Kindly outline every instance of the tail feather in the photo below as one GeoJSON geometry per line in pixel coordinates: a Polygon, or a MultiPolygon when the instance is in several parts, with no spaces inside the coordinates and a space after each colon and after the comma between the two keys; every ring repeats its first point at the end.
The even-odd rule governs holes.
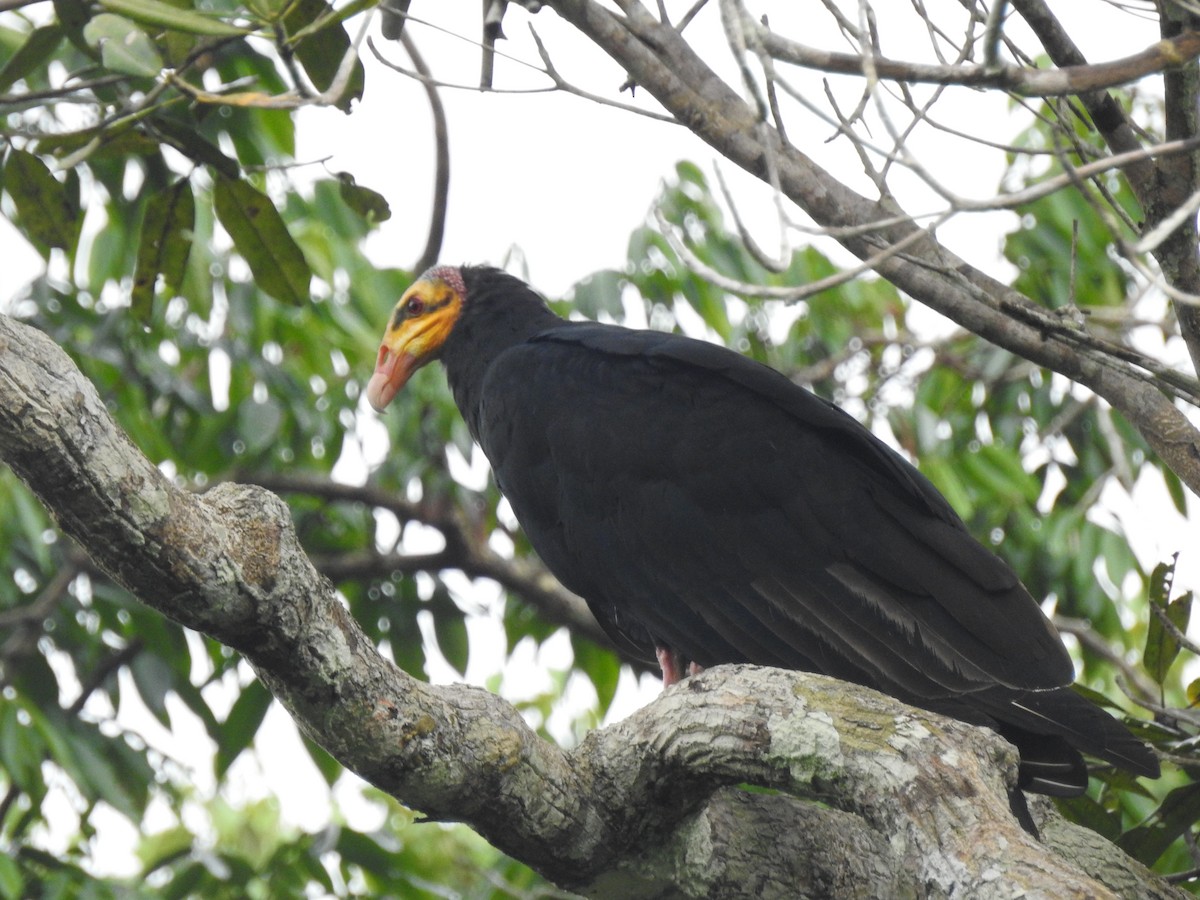
{"type": "Polygon", "coordinates": [[[1160,773],[1159,761],[1150,747],[1131,733],[1113,717],[1069,688],[1039,692],[986,692],[973,698],[988,715],[996,720],[1000,733],[1017,745],[1021,753],[1021,777],[1025,789],[1057,796],[1070,796],[1086,790],[1087,770],[1081,756],[1082,752],[1142,776],[1157,777],[1160,773]]]}

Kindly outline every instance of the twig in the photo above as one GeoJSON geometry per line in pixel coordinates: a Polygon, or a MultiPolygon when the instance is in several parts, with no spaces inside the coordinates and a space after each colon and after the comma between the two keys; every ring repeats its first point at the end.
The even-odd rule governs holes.
{"type": "MultiPolygon", "coordinates": [[[[1166,142],[1153,146],[1104,157],[1077,167],[1071,167],[1069,171],[1037,183],[1025,189],[1006,194],[1002,194],[987,200],[974,200],[955,195],[926,173],[928,185],[952,204],[957,212],[1011,209],[1031,203],[1086,178],[1115,169],[1122,169],[1144,161],[1153,156],[1177,154],[1193,150],[1200,146],[1200,136],[1166,142]]],[[[917,174],[924,170],[918,167],[917,174]]]]}
{"type": "Polygon", "coordinates": [[[355,67],[359,60],[359,50],[366,37],[374,12],[374,7],[364,17],[357,34],[343,55],[333,79],[325,92],[311,93],[299,80],[295,90],[276,95],[270,95],[259,92],[210,92],[193,85],[173,70],[165,70],[161,77],[161,84],[170,85],[197,102],[204,103],[263,109],[291,110],[309,106],[344,106],[345,98],[355,67]]]}
{"type": "MultiPolygon", "coordinates": [[[[786,236],[782,233],[780,255],[778,259],[770,257],[757,243],[743,221],[731,192],[727,185],[719,165],[714,162],[714,169],[719,187],[723,197],[732,214],[737,231],[743,244],[754,259],[767,270],[777,273],[785,272],[791,261],[786,242],[786,236]]],[[[781,233],[785,223],[781,220],[781,233]]],[[[780,215],[782,219],[782,209],[780,215]]]]}
{"type": "MultiPolygon", "coordinates": [[[[718,272],[699,259],[678,236],[659,208],[654,213],[661,231],[673,249],[691,270],[720,288],[739,295],[791,302],[795,302],[850,281],[865,273],[919,241],[928,238],[927,232],[917,229],[855,266],[819,280],[802,285],[778,287],[752,284],[733,279],[718,272]]],[[[937,220],[934,227],[947,221],[954,214],[948,213],[937,220]]]]}
{"type": "MultiPolygon", "coordinates": [[[[121,75],[107,75],[92,80],[73,82],[58,88],[27,92],[17,95],[0,95],[0,108],[39,104],[49,100],[75,99],[72,95],[85,91],[106,87],[129,80],[129,76],[121,75]]],[[[80,98],[78,102],[91,104],[95,102],[94,97],[80,98]]]]}
{"type": "Polygon", "coordinates": [[[427,241],[421,255],[414,266],[414,273],[423,272],[435,264],[440,255],[444,235],[448,203],[450,167],[447,118],[437,87],[431,77],[431,71],[418,50],[409,30],[400,31],[399,38],[414,67],[421,76],[433,118],[436,154],[433,205],[427,241]]]}
{"type": "Polygon", "coordinates": [[[1132,252],[1139,254],[1151,253],[1155,250],[1175,231],[1181,226],[1200,209],[1200,189],[1197,189],[1189,198],[1158,223],[1135,244],[1131,248],[1132,252]]]}
{"type": "Polygon", "coordinates": [[[1159,695],[1158,689],[1143,672],[1131,664],[1100,635],[1095,630],[1091,623],[1085,619],[1060,616],[1055,615],[1052,622],[1059,631],[1073,635],[1087,650],[1103,659],[1122,673],[1129,683],[1137,692],[1140,698],[1151,700],[1159,695]]]}
{"type": "Polygon", "coordinates": [[[676,30],[681,33],[700,11],[707,4],[708,0],[697,0],[680,20],[678,25],[676,26],[676,30]]]}
{"type": "Polygon", "coordinates": [[[80,572],[80,567],[73,562],[67,562],[47,584],[34,600],[26,606],[0,611],[0,629],[38,622],[44,619],[61,599],[80,572]]]}
{"type": "Polygon", "coordinates": [[[580,89],[561,76],[554,65],[544,44],[531,23],[529,27],[544,66],[543,72],[553,80],[555,89],[607,106],[647,117],[655,120],[681,125],[673,116],[644,109],[633,105],[611,100],[580,89]]]}
{"type": "Polygon", "coordinates": [[[989,12],[986,20],[983,41],[984,54],[983,67],[985,71],[996,72],[1002,69],[1002,64],[999,59],[999,47],[1003,33],[1003,26],[1007,4],[1007,0],[995,0],[989,12]]]}
{"type": "Polygon", "coordinates": [[[129,662],[144,649],[144,641],[140,638],[135,638],[124,647],[105,658],[92,673],[88,680],[83,686],[79,696],[75,700],[65,711],[70,716],[78,715],[89,698],[112,674],[129,662]]]}

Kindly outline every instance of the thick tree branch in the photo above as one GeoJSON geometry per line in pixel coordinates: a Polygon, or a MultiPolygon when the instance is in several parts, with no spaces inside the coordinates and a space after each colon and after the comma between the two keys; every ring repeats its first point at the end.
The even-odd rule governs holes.
{"type": "MultiPolygon", "coordinates": [[[[615,726],[592,733],[576,751],[567,752],[538,738],[512,706],[488,692],[467,686],[436,686],[413,680],[377,652],[300,549],[284,503],[262,488],[223,483],[201,497],[177,488],[133,446],[66,354],[42,333],[0,315],[0,455],[96,562],[148,605],[239,650],[310,736],[366,780],[435,818],[467,821],[501,848],[567,886],[601,897],[704,897],[889,896],[933,892],[985,898],[1037,892],[1049,882],[1059,897],[1109,897],[1114,893],[1021,830],[1007,810],[1016,769],[1014,750],[987,730],[912,710],[890,698],[817,676],[744,667],[720,667],[669,690],[651,707],[615,726]],[[785,792],[782,796],[750,795],[717,789],[748,782],[785,792]],[[715,866],[700,844],[725,850],[715,866]],[[781,878],[746,880],[749,867],[781,878]],[[829,809],[811,808],[800,797],[818,797],[829,809]],[[670,862],[671,890],[662,882],[664,862],[670,862]]],[[[1181,897],[1127,860],[1120,867],[1142,897],[1181,897]]]]}
{"type": "MultiPolygon", "coordinates": [[[[871,259],[883,248],[908,238],[918,228],[888,197],[873,201],[851,190],[759,120],[747,104],[706,65],[673,29],[663,26],[638,2],[623,3],[624,17],[615,16],[591,0],[547,0],[550,5],[623,66],[635,80],[689,128],[728,159],[766,181],[768,154],[774,154],[781,190],[822,226],[844,229],[901,216],[901,223],[870,233],[847,232],[837,239],[860,259],[871,259]]],[[[1092,389],[1134,424],[1158,454],[1194,492],[1200,493],[1200,433],[1143,373],[1079,340],[1082,331],[946,250],[928,233],[901,254],[886,257],[875,267],[879,274],[907,293],[976,334],[1092,389]]]]}

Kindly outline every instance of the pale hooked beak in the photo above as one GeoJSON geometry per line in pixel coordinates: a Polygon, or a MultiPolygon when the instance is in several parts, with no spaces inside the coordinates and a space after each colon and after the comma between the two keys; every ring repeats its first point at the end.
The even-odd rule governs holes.
{"type": "Polygon", "coordinates": [[[383,412],[402,388],[415,370],[419,367],[417,358],[409,353],[394,354],[387,346],[380,346],[375,370],[368,384],[366,392],[369,403],[378,412],[383,412]]]}

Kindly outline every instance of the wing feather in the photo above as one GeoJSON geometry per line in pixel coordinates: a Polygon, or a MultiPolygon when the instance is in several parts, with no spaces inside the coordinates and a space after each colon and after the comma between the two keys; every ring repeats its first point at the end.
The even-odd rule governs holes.
{"type": "Polygon", "coordinates": [[[667,644],[703,664],[737,660],[813,669],[917,700],[948,697],[997,685],[1018,689],[1048,689],[1070,683],[1072,665],[1050,624],[1010,570],[975,540],[929,481],[856,422],[771,370],[717,348],[672,336],[589,325],[559,327],[502,354],[489,368],[483,388],[481,441],[505,493],[542,558],[567,586],[589,599],[599,618],[638,641],[667,644]]]}

